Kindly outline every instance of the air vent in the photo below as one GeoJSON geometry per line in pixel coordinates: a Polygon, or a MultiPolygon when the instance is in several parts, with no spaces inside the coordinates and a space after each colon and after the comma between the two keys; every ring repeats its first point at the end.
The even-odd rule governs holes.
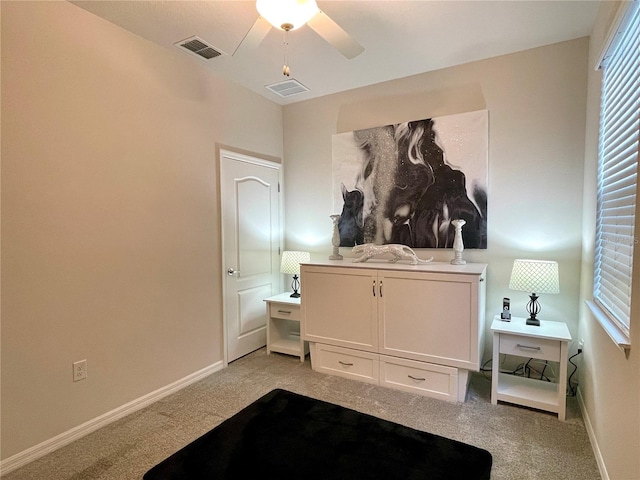
{"type": "Polygon", "coordinates": [[[266,88],[279,96],[284,98],[288,97],[309,91],[309,89],[294,79],[290,79],[285,81],[265,86],[266,88]]]}
{"type": "Polygon", "coordinates": [[[173,44],[177,47],[185,50],[192,54],[197,56],[202,59],[206,60],[210,60],[219,56],[224,55],[224,53],[213,47],[197,36],[194,36],[173,44]]]}

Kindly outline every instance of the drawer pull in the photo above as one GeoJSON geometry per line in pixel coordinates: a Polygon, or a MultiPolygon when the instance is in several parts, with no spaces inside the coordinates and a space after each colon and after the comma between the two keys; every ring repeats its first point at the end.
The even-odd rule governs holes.
{"type": "Polygon", "coordinates": [[[351,366],[355,365],[353,363],[349,363],[341,361],[338,361],[338,363],[339,363],[343,366],[351,366]]]}
{"type": "Polygon", "coordinates": [[[372,287],[373,296],[375,297],[376,295],[376,289],[375,291],[376,282],[377,281],[373,280],[372,287]]]}
{"type": "Polygon", "coordinates": [[[531,346],[519,344],[515,345],[519,348],[527,349],[532,350],[540,351],[541,349],[541,347],[537,346],[531,346]]]}
{"type": "Polygon", "coordinates": [[[291,311],[279,310],[278,309],[278,313],[283,314],[287,314],[287,315],[291,314],[291,311]]]}
{"type": "Polygon", "coordinates": [[[424,381],[427,379],[425,378],[419,377],[415,377],[411,375],[408,375],[409,378],[416,381],[424,381]]]}

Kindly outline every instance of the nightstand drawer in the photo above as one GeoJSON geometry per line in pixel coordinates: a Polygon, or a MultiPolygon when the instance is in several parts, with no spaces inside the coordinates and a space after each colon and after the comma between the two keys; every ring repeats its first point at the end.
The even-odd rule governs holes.
{"type": "Polygon", "coordinates": [[[553,361],[560,362],[560,342],[555,340],[516,335],[500,334],[500,353],[553,361]]]}
{"type": "Polygon", "coordinates": [[[273,318],[288,319],[298,321],[300,321],[300,309],[299,305],[282,304],[274,303],[270,303],[270,316],[273,318]]]}
{"type": "Polygon", "coordinates": [[[380,385],[455,402],[458,394],[458,369],[451,367],[381,355],[380,360],[380,385]]]}
{"type": "Polygon", "coordinates": [[[314,369],[318,371],[370,383],[378,384],[379,376],[379,355],[371,353],[339,347],[320,344],[315,344],[315,358],[311,357],[314,364],[314,369]]]}

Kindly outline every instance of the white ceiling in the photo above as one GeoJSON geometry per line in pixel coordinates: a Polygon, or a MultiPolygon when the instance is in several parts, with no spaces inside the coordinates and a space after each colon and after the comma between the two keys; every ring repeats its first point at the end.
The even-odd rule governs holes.
{"type": "Polygon", "coordinates": [[[280,104],[287,104],[350,89],[473,61],[590,35],[597,15],[599,0],[557,0],[543,1],[507,0],[495,1],[473,0],[465,1],[449,0],[349,1],[317,0],[319,8],[341,26],[365,48],[364,53],[349,61],[306,25],[289,34],[289,61],[291,76],[311,91],[283,99],[268,90],[264,86],[287,80],[282,73],[284,51],[282,30],[272,29],[258,48],[241,48],[233,54],[258,17],[254,1],[235,0],[201,1],[157,1],[153,0],[119,1],[95,0],[90,1],[71,1],[76,5],[153,42],[172,50],[178,55],[185,55],[224,78],[240,84],[280,104]],[[177,49],[173,44],[196,35],[227,55],[206,61],[177,49]]]}

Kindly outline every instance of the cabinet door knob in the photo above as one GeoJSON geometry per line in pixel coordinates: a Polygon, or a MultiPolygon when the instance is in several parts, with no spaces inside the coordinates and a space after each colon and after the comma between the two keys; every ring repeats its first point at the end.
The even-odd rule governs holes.
{"type": "Polygon", "coordinates": [[[372,289],[373,295],[375,298],[376,294],[376,289],[375,291],[376,282],[374,279],[372,283],[372,289]]]}
{"type": "Polygon", "coordinates": [[[381,279],[379,289],[380,298],[381,297],[383,296],[383,284],[381,279]]]}

